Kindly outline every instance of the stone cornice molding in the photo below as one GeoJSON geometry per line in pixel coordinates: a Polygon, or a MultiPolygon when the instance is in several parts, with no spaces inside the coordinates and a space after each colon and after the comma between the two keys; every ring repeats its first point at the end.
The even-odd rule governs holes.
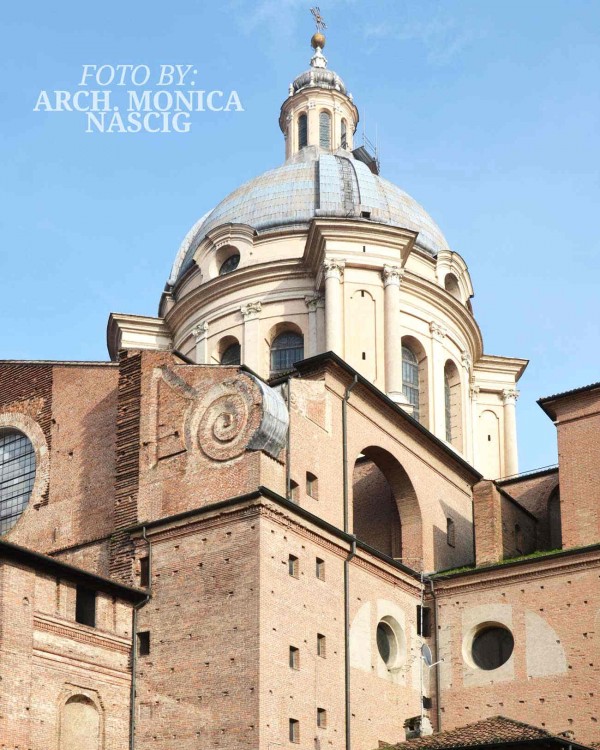
{"type": "Polygon", "coordinates": [[[404,269],[397,266],[384,264],[382,271],[382,275],[384,288],[391,285],[399,287],[401,283],[404,273],[404,269]]]}
{"type": "Polygon", "coordinates": [[[35,630],[47,632],[82,643],[106,649],[128,655],[131,649],[131,640],[114,634],[100,631],[96,629],[92,632],[74,623],[36,612],[33,623],[35,630]]]}
{"type": "Polygon", "coordinates": [[[504,404],[515,404],[520,392],[516,389],[503,389],[501,394],[502,396],[502,400],[504,404]]]}
{"type": "Polygon", "coordinates": [[[254,302],[250,302],[245,305],[241,306],[240,311],[243,317],[245,322],[255,319],[258,317],[262,309],[262,301],[256,301],[254,302]]]}

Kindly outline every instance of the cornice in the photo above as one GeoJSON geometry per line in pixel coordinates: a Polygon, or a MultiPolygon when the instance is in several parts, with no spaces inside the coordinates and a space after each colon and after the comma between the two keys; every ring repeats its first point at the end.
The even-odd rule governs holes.
{"type": "Polygon", "coordinates": [[[97,629],[89,630],[83,626],[42,613],[35,613],[33,621],[34,630],[47,632],[82,643],[128,655],[131,649],[131,639],[120,637],[111,633],[103,632],[97,629]]]}

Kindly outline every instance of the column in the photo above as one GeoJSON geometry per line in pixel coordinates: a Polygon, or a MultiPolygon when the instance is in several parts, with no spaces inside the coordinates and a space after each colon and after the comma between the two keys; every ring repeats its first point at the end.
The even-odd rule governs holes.
{"type": "Polygon", "coordinates": [[[472,378],[469,390],[471,402],[471,419],[472,441],[472,449],[473,453],[471,462],[474,467],[479,470],[479,442],[480,438],[479,433],[478,396],[479,396],[480,388],[472,378]]]}
{"type": "Polygon", "coordinates": [[[446,358],[445,354],[444,343],[447,331],[440,323],[433,321],[430,324],[430,330],[432,337],[432,363],[433,385],[433,404],[430,404],[430,428],[436,436],[442,440],[446,438],[445,407],[444,368],[446,358]],[[431,415],[431,410],[433,406],[433,415],[431,415]]]}
{"type": "Polygon", "coordinates": [[[504,460],[505,462],[504,475],[509,476],[518,473],[518,460],[517,441],[516,418],[516,403],[519,393],[516,389],[504,389],[502,392],[504,419],[504,447],[505,453],[504,460]]]}
{"type": "Polygon", "coordinates": [[[209,327],[207,322],[202,322],[194,327],[192,330],[192,335],[194,336],[196,344],[195,355],[195,360],[197,364],[209,364],[208,345],[208,331],[209,327]]]}
{"type": "Polygon", "coordinates": [[[318,332],[318,321],[317,316],[319,307],[323,302],[322,296],[318,294],[304,297],[308,310],[308,339],[305,345],[305,357],[310,357],[319,353],[318,332]]]}
{"type": "Polygon", "coordinates": [[[473,443],[474,435],[472,429],[470,384],[471,380],[472,360],[470,355],[466,350],[461,353],[461,361],[464,371],[464,375],[461,379],[462,432],[463,438],[462,452],[467,461],[473,462],[473,443]]]}
{"type": "Polygon", "coordinates": [[[402,367],[402,334],[400,324],[400,285],[403,272],[398,266],[384,265],[382,273],[384,288],[384,339],[385,387],[388,397],[397,402],[406,403],[407,399],[403,396],[402,367]]]}
{"type": "Polygon", "coordinates": [[[325,279],[325,308],[326,350],[334,352],[343,357],[343,332],[342,328],[343,318],[343,294],[342,279],[346,260],[334,259],[326,259],[323,264],[325,279]]]}
{"type": "Polygon", "coordinates": [[[242,362],[248,367],[260,375],[264,376],[260,353],[260,322],[259,315],[262,309],[262,305],[260,301],[255,301],[242,306],[240,310],[244,320],[242,362]]]}

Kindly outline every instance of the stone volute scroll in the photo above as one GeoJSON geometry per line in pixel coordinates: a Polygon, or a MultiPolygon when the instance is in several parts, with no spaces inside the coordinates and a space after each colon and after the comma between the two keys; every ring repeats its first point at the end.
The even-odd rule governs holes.
{"type": "Polygon", "coordinates": [[[287,409],[280,395],[251,375],[241,374],[215,385],[198,401],[186,421],[185,436],[188,449],[192,451],[199,449],[208,458],[221,463],[238,457],[248,450],[262,450],[276,457],[285,445],[288,423],[287,409]]]}

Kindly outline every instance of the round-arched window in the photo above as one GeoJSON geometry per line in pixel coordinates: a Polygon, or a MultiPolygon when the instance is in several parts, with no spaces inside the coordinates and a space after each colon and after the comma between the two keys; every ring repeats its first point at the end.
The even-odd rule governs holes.
{"type": "Polygon", "coordinates": [[[494,670],[506,663],[512,654],[514,647],[514,639],[512,633],[506,628],[499,625],[491,625],[481,629],[474,637],[471,648],[471,656],[476,666],[484,670],[494,670]]]}
{"type": "Polygon", "coordinates": [[[304,358],[304,351],[303,336],[295,332],[287,331],[277,336],[273,341],[271,348],[271,361],[270,365],[271,373],[274,374],[287,371],[292,369],[294,364],[304,358]]]}
{"type": "Polygon", "coordinates": [[[419,369],[417,357],[413,351],[407,346],[402,346],[402,367],[403,393],[413,407],[413,416],[417,421],[419,418],[419,406],[420,400],[419,395],[419,369]]]}
{"type": "Polygon", "coordinates": [[[238,252],[229,256],[222,264],[219,270],[219,275],[225,275],[235,270],[238,266],[240,261],[240,256],[238,252]]]}
{"type": "Polygon", "coordinates": [[[301,149],[307,146],[307,115],[303,113],[299,116],[298,121],[298,148],[301,149]]]}
{"type": "Polygon", "coordinates": [[[228,346],[224,351],[221,357],[221,365],[239,365],[241,361],[241,351],[240,344],[236,342],[228,346]]]}
{"type": "Polygon", "coordinates": [[[34,485],[36,469],[36,460],[34,448],[28,437],[20,431],[10,428],[0,429],[0,535],[5,533],[13,527],[27,506],[34,485]]]}
{"type": "Polygon", "coordinates": [[[324,111],[321,111],[319,117],[319,144],[322,149],[329,149],[331,146],[331,118],[328,112],[324,111]]]}

